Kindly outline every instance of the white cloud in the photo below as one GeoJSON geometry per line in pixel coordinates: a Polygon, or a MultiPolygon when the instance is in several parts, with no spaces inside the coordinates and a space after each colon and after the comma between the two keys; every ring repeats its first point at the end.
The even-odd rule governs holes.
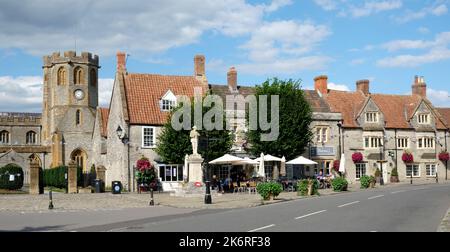
{"type": "Polygon", "coordinates": [[[335,10],[336,9],[338,4],[340,4],[335,0],[314,0],[314,2],[322,8],[327,11],[335,10]]]}
{"type": "Polygon", "coordinates": [[[422,27],[424,26],[418,28],[418,32],[422,34],[428,34],[430,31],[430,29],[426,27],[422,27]]]}
{"type": "Polygon", "coordinates": [[[18,48],[32,54],[42,56],[43,52],[50,53],[56,50],[73,50],[76,41],[78,51],[85,50],[94,52],[103,56],[113,55],[117,50],[125,50],[135,56],[145,58],[152,54],[163,52],[171,48],[192,44],[198,42],[204,32],[215,32],[228,36],[238,36],[247,35],[263,23],[264,15],[292,3],[292,0],[275,0],[267,4],[251,4],[243,0],[206,1],[200,0],[156,0],[150,1],[130,0],[125,3],[119,0],[79,1],[75,0],[59,1],[42,1],[25,0],[21,1],[2,1],[0,11],[0,49],[18,48]]]}
{"type": "Polygon", "coordinates": [[[367,1],[361,6],[351,6],[349,11],[352,17],[356,17],[354,18],[369,16],[376,13],[398,9],[402,7],[402,1],[398,0],[390,0],[386,1],[367,1]]]}
{"type": "MultiPolygon", "coordinates": [[[[7,76],[0,76],[0,104],[1,112],[27,112],[42,113],[42,103],[43,97],[42,90],[43,82],[42,76],[21,76],[17,77],[7,76]]],[[[114,80],[112,79],[99,79],[99,102],[101,107],[108,107],[111,98],[112,88],[114,80]]]]}
{"type": "Polygon", "coordinates": [[[428,99],[432,102],[434,106],[441,107],[450,107],[450,95],[449,91],[440,90],[428,89],[427,91],[427,95],[428,99]]]}
{"type": "Polygon", "coordinates": [[[399,16],[395,16],[393,19],[399,23],[405,23],[416,20],[422,19],[430,15],[438,16],[442,16],[448,13],[448,9],[446,5],[447,4],[443,4],[438,1],[436,1],[433,5],[425,7],[419,10],[407,10],[404,15],[399,16]]]}
{"type": "Polygon", "coordinates": [[[0,105],[2,112],[41,112],[42,108],[42,76],[22,76],[18,77],[4,76],[0,76],[0,105]]]}
{"type": "Polygon", "coordinates": [[[342,91],[350,91],[350,89],[347,85],[343,84],[336,84],[331,82],[329,83],[328,84],[328,89],[342,91]]]}
{"type": "Polygon", "coordinates": [[[239,72],[251,74],[271,75],[284,73],[288,74],[295,73],[300,71],[309,70],[322,70],[329,63],[333,60],[329,57],[323,56],[310,56],[306,57],[283,59],[275,59],[271,62],[253,62],[235,65],[239,72]]]}
{"type": "Polygon", "coordinates": [[[354,4],[347,0],[315,0],[313,1],[323,9],[327,11],[338,11],[338,17],[345,17],[350,16],[356,18],[364,17],[379,13],[381,12],[395,10],[400,8],[404,5],[401,0],[395,0],[373,1],[365,1],[360,4],[362,2],[357,0],[358,4],[354,4]]]}
{"type": "Polygon", "coordinates": [[[388,57],[380,60],[377,63],[378,66],[385,67],[414,67],[429,63],[432,63],[450,59],[450,50],[447,48],[450,43],[450,32],[442,32],[435,36],[435,39],[431,41],[417,40],[397,40],[386,43],[380,46],[388,51],[393,52],[400,50],[427,49],[429,50],[427,52],[413,55],[414,54],[406,54],[388,57]]]}
{"type": "Polygon", "coordinates": [[[361,58],[359,59],[354,59],[350,61],[350,65],[354,66],[359,65],[360,65],[364,64],[366,60],[361,58]]]}
{"type": "Polygon", "coordinates": [[[416,67],[425,64],[433,63],[445,60],[450,59],[450,50],[446,48],[435,48],[424,54],[414,55],[409,54],[396,56],[392,57],[388,57],[377,61],[377,65],[381,67],[416,67]]]}

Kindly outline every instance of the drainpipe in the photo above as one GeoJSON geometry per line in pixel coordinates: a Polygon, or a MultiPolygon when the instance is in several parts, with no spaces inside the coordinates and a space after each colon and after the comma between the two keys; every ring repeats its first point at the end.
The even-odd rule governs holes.
{"type": "Polygon", "coordinates": [[[398,172],[398,142],[397,137],[398,139],[397,133],[397,129],[395,129],[395,138],[394,136],[395,140],[395,167],[397,170],[397,174],[398,172]]]}
{"type": "MultiPolygon", "coordinates": [[[[449,130],[445,131],[445,150],[448,154],[447,139],[447,135],[448,131],[449,130]]],[[[446,179],[445,177],[446,181],[448,178],[447,174],[448,170],[448,161],[446,161],[446,165],[445,167],[446,173],[446,179]]]]}

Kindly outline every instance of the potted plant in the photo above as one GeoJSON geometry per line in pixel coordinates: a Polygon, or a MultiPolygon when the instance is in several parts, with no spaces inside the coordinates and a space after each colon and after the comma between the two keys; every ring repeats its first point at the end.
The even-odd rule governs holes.
{"type": "Polygon", "coordinates": [[[356,152],[352,154],[352,159],[354,163],[361,163],[363,160],[363,154],[360,152],[356,152]]]}
{"type": "Polygon", "coordinates": [[[397,168],[393,168],[391,172],[390,181],[392,183],[398,183],[399,181],[398,173],[397,168]]]}
{"type": "Polygon", "coordinates": [[[136,177],[139,188],[138,189],[142,187],[147,188],[154,188],[156,184],[156,172],[154,166],[150,163],[149,159],[143,156],[136,162],[136,177]]]}
{"type": "Polygon", "coordinates": [[[443,151],[439,154],[438,158],[439,156],[439,160],[445,163],[445,162],[449,161],[450,157],[448,152],[444,151],[443,151]]]}
{"type": "Polygon", "coordinates": [[[370,176],[370,180],[369,185],[370,188],[374,188],[376,183],[376,180],[374,176],[370,176]]]}
{"type": "Polygon", "coordinates": [[[402,161],[406,163],[412,163],[414,162],[414,158],[412,153],[410,151],[406,150],[403,154],[402,157],[402,161]]]}

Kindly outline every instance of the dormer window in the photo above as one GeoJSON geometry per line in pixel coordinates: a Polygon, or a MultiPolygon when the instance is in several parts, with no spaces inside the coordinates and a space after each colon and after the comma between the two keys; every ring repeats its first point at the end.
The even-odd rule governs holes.
{"type": "Polygon", "coordinates": [[[366,123],[378,123],[378,113],[376,112],[367,112],[366,115],[366,123]]]}
{"type": "Polygon", "coordinates": [[[418,119],[418,123],[421,124],[430,124],[430,114],[426,113],[427,114],[419,114],[417,115],[418,119]]]}
{"type": "Polygon", "coordinates": [[[172,110],[176,105],[176,97],[170,90],[161,98],[160,103],[160,107],[161,111],[167,112],[172,110]]]}

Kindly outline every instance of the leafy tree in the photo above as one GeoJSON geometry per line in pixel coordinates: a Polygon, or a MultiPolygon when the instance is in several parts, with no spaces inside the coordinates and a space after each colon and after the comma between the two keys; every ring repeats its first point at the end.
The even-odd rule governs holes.
{"type": "MultiPolygon", "coordinates": [[[[172,111],[168,120],[165,124],[161,133],[158,137],[156,152],[165,162],[175,164],[182,164],[186,155],[192,154],[192,148],[190,134],[190,130],[183,130],[177,131],[172,127],[170,119],[174,113],[183,107],[179,106],[172,111]]],[[[225,128],[225,112],[222,113],[224,117],[220,119],[223,123],[223,130],[215,130],[208,131],[204,129],[197,131],[200,133],[198,151],[206,161],[212,160],[221,156],[229,152],[232,146],[232,135],[225,128]]],[[[194,102],[192,99],[191,104],[191,125],[193,125],[194,119],[194,102]]],[[[203,115],[208,112],[210,108],[204,106],[202,110],[203,115]]]]}
{"type": "MultiPolygon", "coordinates": [[[[267,115],[268,121],[271,121],[270,108],[271,100],[270,95],[279,95],[279,135],[277,141],[261,141],[261,133],[270,133],[270,129],[266,131],[262,131],[259,126],[257,130],[249,130],[247,135],[250,145],[249,149],[255,156],[259,156],[261,152],[268,154],[279,156],[284,156],[288,159],[293,159],[304,153],[305,149],[312,138],[313,133],[310,128],[312,120],[312,111],[310,106],[305,97],[304,93],[301,89],[301,80],[294,81],[290,79],[286,81],[275,78],[266,81],[256,88],[257,100],[259,104],[259,95],[268,95],[267,104],[268,104],[267,115]]],[[[259,105],[258,107],[258,119],[259,117],[259,105]]]]}

